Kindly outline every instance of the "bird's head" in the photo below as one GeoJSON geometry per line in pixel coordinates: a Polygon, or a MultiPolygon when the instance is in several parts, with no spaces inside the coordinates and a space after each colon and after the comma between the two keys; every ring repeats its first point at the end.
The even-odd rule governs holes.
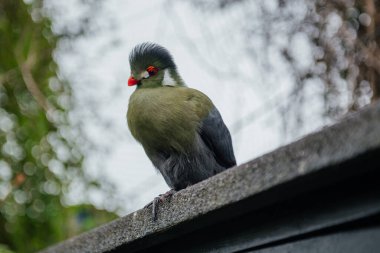
{"type": "Polygon", "coordinates": [[[129,60],[131,68],[131,75],[128,81],[128,86],[136,85],[140,88],[150,88],[166,86],[185,86],[177,71],[176,66],[171,55],[168,50],[161,46],[153,43],[146,42],[135,46],[130,55],[129,60]]]}

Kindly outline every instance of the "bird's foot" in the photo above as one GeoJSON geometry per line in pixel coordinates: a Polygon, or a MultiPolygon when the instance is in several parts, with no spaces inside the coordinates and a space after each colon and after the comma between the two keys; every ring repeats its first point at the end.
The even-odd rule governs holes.
{"type": "Polygon", "coordinates": [[[161,203],[165,201],[166,201],[170,202],[171,198],[176,192],[174,189],[172,189],[167,192],[163,194],[161,194],[157,197],[155,197],[153,201],[147,204],[144,208],[148,208],[148,207],[152,206],[152,215],[153,221],[156,221],[157,219],[158,208],[160,201],[161,203]]]}

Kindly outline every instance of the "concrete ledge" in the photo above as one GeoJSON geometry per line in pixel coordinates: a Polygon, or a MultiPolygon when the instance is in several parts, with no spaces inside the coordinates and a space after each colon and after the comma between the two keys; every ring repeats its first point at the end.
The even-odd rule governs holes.
{"type": "MultiPolygon", "coordinates": [[[[236,216],[254,209],[258,209],[264,206],[282,199],[289,198],[331,180],[339,180],[347,175],[335,166],[372,151],[380,149],[380,104],[375,104],[348,116],[339,123],[307,136],[291,144],[285,146],[251,161],[233,168],[175,194],[170,203],[165,203],[159,207],[158,218],[156,222],[152,222],[151,208],[142,209],[88,232],[41,251],[46,253],[51,252],[101,252],[116,251],[121,247],[131,252],[143,249],[148,245],[154,245],[176,237],[180,235],[221,221],[227,217],[236,216]],[[292,191],[273,194],[269,197],[262,197],[268,192],[288,183],[297,181],[302,185],[302,189],[292,187],[292,191]],[[307,180],[308,175],[327,173],[323,180],[316,182],[307,180]],[[244,201],[255,199],[254,205],[246,205],[242,210],[241,205],[244,201]]],[[[346,172],[347,174],[354,175],[361,172],[357,169],[346,172]]]]}

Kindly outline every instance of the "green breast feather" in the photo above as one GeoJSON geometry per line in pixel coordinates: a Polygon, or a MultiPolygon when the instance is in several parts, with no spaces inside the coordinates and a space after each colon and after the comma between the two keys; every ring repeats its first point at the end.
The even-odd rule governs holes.
{"type": "Polygon", "coordinates": [[[133,136],[142,144],[146,151],[151,149],[156,150],[165,150],[184,151],[192,146],[194,142],[197,129],[200,123],[208,114],[213,107],[211,100],[204,94],[197,90],[185,87],[160,87],[158,88],[137,89],[130,98],[127,116],[128,121],[128,125],[133,136]]]}

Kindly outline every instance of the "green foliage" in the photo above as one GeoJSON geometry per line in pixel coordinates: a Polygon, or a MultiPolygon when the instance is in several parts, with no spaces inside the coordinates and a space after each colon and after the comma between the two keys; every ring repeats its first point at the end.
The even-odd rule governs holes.
{"type": "MultiPolygon", "coordinates": [[[[102,219],[85,223],[78,222],[75,228],[69,221],[74,219],[85,207],[67,208],[62,205],[62,197],[73,179],[79,180],[86,184],[86,177],[81,168],[83,155],[78,148],[78,143],[82,141],[78,131],[73,131],[68,120],[68,113],[71,108],[71,93],[70,86],[58,78],[58,69],[53,57],[53,51],[56,46],[57,40],[52,31],[49,19],[43,16],[40,1],[34,1],[29,5],[20,0],[1,0],[0,5],[0,245],[8,245],[9,248],[18,252],[32,252],[64,239],[77,233],[114,218],[114,214],[102,213],[102,219]]],[[[90,217],[96,217],[100,212],[92,210],[90,217]]],[[[5,247],[1,246],[0,252],[10,252],[5,247]]]]}
{"type": "Polygon", "coordinates": [[[0,253],[13,253],[13,251],[9,250],[9,248],[7,246],[0,244],[0,253]]]}

